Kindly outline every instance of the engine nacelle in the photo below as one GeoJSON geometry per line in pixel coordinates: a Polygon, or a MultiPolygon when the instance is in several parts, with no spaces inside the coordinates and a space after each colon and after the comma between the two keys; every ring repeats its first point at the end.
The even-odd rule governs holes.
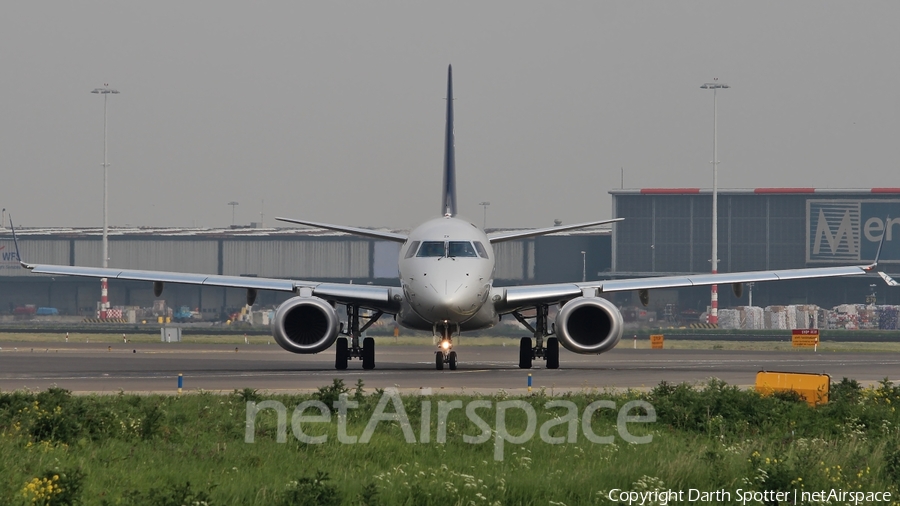
{"type": "Polygon", "coordinates": [[[326,301],[316,297],[294,297],[281,304],[276,311],[272,325],[273,336],[278,344],[287,351],[302,354],[313,354],[326,350],[334,343],[339,333],[340,323],[334,308],[326,301]]]}
{"type": "Polygon", "coordinates": [[[579,297],[568,302],[561,308],[556,318],[556,330],[561,344],[570,351],[581,354],[599,354],[610,350],[616,346],[620,340],[623,333],[624,327],[622,316],[616,306],[607,300],[599,297],[579,297]]]}

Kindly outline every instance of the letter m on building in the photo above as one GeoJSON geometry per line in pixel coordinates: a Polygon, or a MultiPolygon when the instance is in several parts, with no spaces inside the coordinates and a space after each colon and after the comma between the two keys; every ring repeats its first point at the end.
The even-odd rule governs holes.
{"type": "Polygon", "coordinates": [[[860,230],[860,203],[856,201],[814,201],[807,202],[807,229],[809,233],[807,244],[807,262],[846,262],[859,260],[860,230]]]}

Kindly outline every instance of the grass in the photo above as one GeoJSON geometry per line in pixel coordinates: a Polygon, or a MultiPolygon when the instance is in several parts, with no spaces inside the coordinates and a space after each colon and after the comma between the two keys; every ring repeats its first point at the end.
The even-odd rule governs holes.
{"type": "MultiPolygon", "coordinates": [[[[149,396],[72,396],[63,390],[0,393],[0,503],[13,506],[29,504],[143,505],[432,504],[567,504],[616,504],[607,499],[610,489],[635,490],[816,490],[897,491],[900,483],[900,416],[896,411],[900,389],[887,382],[865,389],[849,379],[832,385],[832,402],[815,409],[788,393],[767,398],[714,380],[700,386],[662,384],[648,392],[584,392],[552,398],[541,392],[514,400],[499,390],[494,396],[405,396],[400,399],[417,443],[407,443],[400,423],[379,422],[369,443],[345,444],[339,443],[336,417],[326,423],[300,425],[307,434],[329,436],[324,444],[305,444],[293,437],[289,421],[286,442],[278,443],[276,411],[264,410],[256,417],[253,443],[245,443],[248,402],[278,401],[286,406],[288,418],[299,402],[317,400],[329,405],[343,393],[360,406],[348,411],[346,433],[359,437],[383,398],[383,392],[349,387],[337,380],[311,395],[266,395],[249,388],[226,396],[201,393],[175,397],[149,396]],[[496,407],[500,401],[523,400],[536,410],[538,427],[565,416],[567,410],[545,406],[550,401],[571,401],[580,415],[591,402],[607,399],[618,408],[637,399],[654,406],[656,422],[627,425],[632,434],[653,437],[649,444],[629,444],[617,431],[617,410],[601,408],[589,421],[592,432],[614,436],[610,444],[590,443],[578,416],[575,441],[552,445],[536,436],[521,444],[504,443],[504,460],[496,460],[496,407]],[[488,425],[488,442],[468,445],[462,437],[479,435],[484,430],[459,408],[446,417],[446,443],[437,443],[439,402],[485,402],[478,412],[488,425]],[[422,443],[422,418],[427,420],[430,441],[422,443]]],[[[523,410],[509,410],[508,431],[517,436],[527,429],[523,410]]],[[[547,435],[566,438],[568,422],[549,429],[547,435]]],[[[392,403],[382,413],[395,413],[392,403]]]]}

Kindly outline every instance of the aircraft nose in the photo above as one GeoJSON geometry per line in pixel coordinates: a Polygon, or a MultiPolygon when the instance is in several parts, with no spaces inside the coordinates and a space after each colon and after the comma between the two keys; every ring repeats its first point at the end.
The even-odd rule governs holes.
{"type": "Polygon", "coordinates": [[[417,311],[424,317],[433,321],[442,320],[457,321],[472,315],[483,305],[482,288],[477,285],[462,283],[457,280],[452,280],[448,278],[431,280],[417,291],[418,306],[417,311]]]}

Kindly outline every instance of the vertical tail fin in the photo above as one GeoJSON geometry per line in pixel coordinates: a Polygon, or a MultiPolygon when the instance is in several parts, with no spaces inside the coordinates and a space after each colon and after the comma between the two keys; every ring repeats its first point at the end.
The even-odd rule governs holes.
{"type": "Polygon", "coordinates": [[[448,69],[447,105],[445,139],[445,147],[443,181],[442,206],[441,213],[446,216],[455,216],[457,213],[457,202],[456,189],[454,135],[453,120],[452,66],[452,64],[448,69]]]}

